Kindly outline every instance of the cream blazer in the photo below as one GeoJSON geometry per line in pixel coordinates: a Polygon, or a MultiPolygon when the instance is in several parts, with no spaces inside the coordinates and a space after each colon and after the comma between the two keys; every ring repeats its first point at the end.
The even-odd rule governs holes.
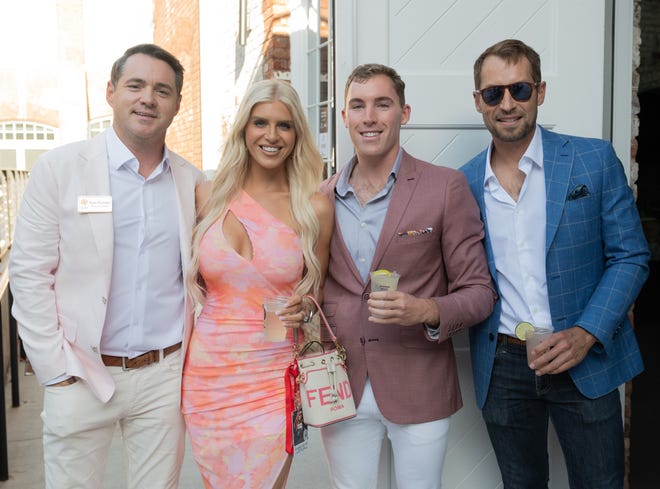
{"type": "MultiPolygon", "coordinates": [[[[66,145],[48,152],[39,159],[30,175],[19,210],[9,262],[10,285],[14,300],[12,312],[17,321],[19,334],[38,380],[43,383],[63,373],[81,378],[102,402],[109,401],[116,385],[101,359],[100,344],[110,286],[113,255],[113,222],[111,213],[79,213],[78,197],[82,195],[110,195],[110,189],[105,132],[93,139],[66,145]]],[[[185,274],[190,253],[191,234],[195,219],[195,187],[203,178],[203,174],[180,156],[170,152],[170,165],[177,195],[182,265],[185,274]]],[[[185,353],[193,322],[192,303],[187,296],[183,348],[185,353]]]]}

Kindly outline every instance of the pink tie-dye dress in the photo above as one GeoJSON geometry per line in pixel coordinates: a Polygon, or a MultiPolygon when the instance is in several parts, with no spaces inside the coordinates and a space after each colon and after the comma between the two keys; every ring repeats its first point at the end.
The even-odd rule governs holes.
{"type": "Polygon", "coordinates": [[[207,298],[193,331],[184,366],[182,388],[182,405],[195,459],[208,489],[251,489],[272,488],[288,457],[285,451],[285,398],[284,373],[293,356],[291,331],[284,342],[268,342],[263,339],[263,300],[279,295],[290,296],[301,277],[304,264],[299,237],[292,229],[271,215],[243,190],[228,208],[243,225],[252,243],[252,260],[246,260],[231,247],[223,236],[222,225],[225,214],[210,227],[201,240],[199,253],[200,271],[207,287],[207,298]]]}

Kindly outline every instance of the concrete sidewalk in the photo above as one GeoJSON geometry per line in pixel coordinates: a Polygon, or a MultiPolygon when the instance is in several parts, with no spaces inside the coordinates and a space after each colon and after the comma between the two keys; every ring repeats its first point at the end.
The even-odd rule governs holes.
{"type": "MultiPolygon", "coordinates": [[[[33,375],[24,376],[25,363],[21,362],[19,368],[20,406],[15,408],[11,407],[11,384],[5,385],[9,470],[9,481],[0,482],[1,489],[43,489],[44,485],[40,413],[42,406],[43,390],[33,375]]],[[[286,489],[306,489],[312,486],[316,489],[330,489],[327,467],[320,440],[318,429],[310,428],[309,447],[295,458],[286,489]]],[[[125,489],[123,451],[118,433],[111,447],[106,474],[105,489],[125,489]]],[[[191,455],[189,447],[187,447],[180,482],[180,489],[203,489],[202,481],[191,455]]]]}

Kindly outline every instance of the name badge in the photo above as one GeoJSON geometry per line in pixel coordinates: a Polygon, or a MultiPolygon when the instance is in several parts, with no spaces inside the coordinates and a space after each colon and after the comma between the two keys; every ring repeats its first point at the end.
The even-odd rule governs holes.
{"type": "Polygon", "coordinates": [[[78,197],[78,213],[107,213],[112,212],[112,196],[108,195],[82,195],[78,197]]]}

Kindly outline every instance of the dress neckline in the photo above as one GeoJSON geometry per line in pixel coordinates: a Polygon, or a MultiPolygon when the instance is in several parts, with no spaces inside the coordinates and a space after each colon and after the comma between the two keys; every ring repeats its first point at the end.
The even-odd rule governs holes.
{"type": "Polygon", "coordinates": [[[249,199],[249,203],[257,207],[267,214],[279,224],[283,227],[292,232],[293,234],[298,235],[298,233],[289,225],[273,214],[261,204],[244,189],[242,187],[241,192],[241,197],[249,199]]]}

